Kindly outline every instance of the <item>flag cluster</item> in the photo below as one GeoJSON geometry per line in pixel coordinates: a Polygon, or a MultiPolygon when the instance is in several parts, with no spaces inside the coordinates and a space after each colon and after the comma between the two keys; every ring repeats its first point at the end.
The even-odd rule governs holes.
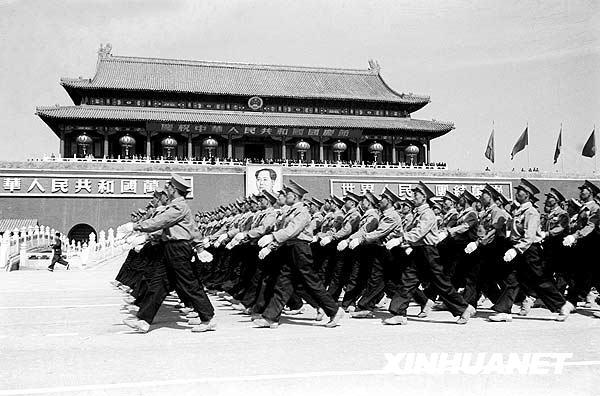
{"type": "MultiPolygon", "coordinates": [[[[527,126],[514,145],[511,154],[511,160],[513,160],[516,154],[525,149],[528,144],[528,128],[527,126]]],[[[595,156],[596,152],[595,139],[595,126],[590,136],[583,147],[582,156],[591,158],[595,156]]],[[[493,128],[487,144],[484,156],[494,164],[495,158],[494,131],[493,128]]],[[[554,163],[556,164],[560,155],[562,146],[562,124],[558,137],[554,154],[554,163]]]]}

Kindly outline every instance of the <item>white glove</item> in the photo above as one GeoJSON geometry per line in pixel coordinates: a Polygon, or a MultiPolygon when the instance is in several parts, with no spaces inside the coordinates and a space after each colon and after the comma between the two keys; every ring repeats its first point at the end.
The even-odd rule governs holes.
{"type": "Polygon", "coordinates": [[[266,248],[261,249],[258,254],[259,259],[262,260],[271,253],[271,249],[264,247],[266,248]]]}
{"type": "Polygon", "coordinates": [[[263,248],[268,245],[274,241],[274,237],[272,234],[269,234],[265,235],[258,240],[258,246],[262,248],[263,248]]]}
{"type": "Polygon", "coordinates": [[[143,247],[145,245],[143,244],[139,245],[137,245],[133,247],[133,250],[137,253],[139,253],[143,247]]]}
{"type": "Polygon", "coordinates": [[[411,247],[409,247],[405,249],[405,253],[407,256],[411,254],[413,250],[411,247]]]}
{"type": "Polygon", "coordinates": [[[203,245],[204,249],[208,249],[211,245],[210,240],[209,238],[204,238],[202,242],[202,247],[203,245]]]}
{"type": "Polygon", "coordinates": [[[129,222],[117,227],[117,232],[120,231],[121,231],[126,234],[132,233],[134,231],[133,228],[134,224],[133,222],[129,222]]]}
{"type": "Polygon", "coordinates": [[[328,236],[325,236],[320,240],[320,244],[321,246],[325,246],[332,242],[332,237],[328,236]]]}
{"type": "Polygon", "coordinates": [[[342,241],[338,243],[337,248],[338,251],[342,251],[345,250],[348,246],[348,241],[346,240],[342,240],[342,241]]]}
{"type": "Polygon", "coordinates": [[[317,238],[319,237],[315,235],[314,237],[313,235],[312,243],[317,243],[319,238],[317,238]]]}
{"type": "Polygon", "coordinates": [[[214,244],[215,247],[217,247],[221,245],[221,243],[227,239],[227,234],[221,234],[217,239],[214,244]]]}
{"type": "Polygon", "coordinates": [[[505,262],[509,262],[513,260],[517,255],[517,252],[513,247],[506,252],[504,256],[504,260],[505,262]]]}
{"type": "Polygon", "coordinates": [[[470,254],[474,252],[478,247],[478,246],[477,242],[471,242],[464,248],[465,253],[470,254]]]}
{"type": "Polygon", "coordinates": [[[243,240],[245,239],[247,234],[244,232],[238,232],[233,239],[237,242],[235,243],[238,244],[243,240]]]}
{"type": "Polygon", "coordinates": [[[361,239],[357,238],[353,239],[352,239],[349,244],[348,247],[352,250],[359,246],[361,241],[361,239]]]}
{"type": "Polygon", "coordinates": [[[548,235],[548,233],[544,231],[541,231],[540,233],[540,237],[542,238],[543,241],[548,235]]]}
{"type": "Polygon", "coordinates": [[[563,245],[567,247],[571,247],[576,241],[576,239],[574,235],[569,235],[565,237],[563,241],[563,245]]]}
{"type": "Polygon", "coordinates": [[[237,246],[236,240],[234,239],[228,243],[225,247],[227,250],[231,250],[232,249],[236,246],[237,246]]]}
{"type": "Polygon", "coordinates": [[[198,254],[198,257],[201,262],[209,262],[213,260],[213,255],[209,252],[204,250],[198,254]]]}
{"type": "Polygon", "coordinates": [[[449,232],[446,230],[444,230],[439,233],[439,238],[438,243],[443,241],[444,240],[449,236],[449,232]]]}
{"type": "Polygon", "coordinates": [[[122,239],[133,232],[133,223],[129,222],[129,223],[124,224],[117,227],[116,234],[116,239],[122,239]]]}
{"type": "Polygon", "coordinates": [[[385,245],[386,249],[390,250],[397,246],[398,246],[401,244],[402,240],[401,238],[394,238],[388,241],[387,241],[385,245]]]}

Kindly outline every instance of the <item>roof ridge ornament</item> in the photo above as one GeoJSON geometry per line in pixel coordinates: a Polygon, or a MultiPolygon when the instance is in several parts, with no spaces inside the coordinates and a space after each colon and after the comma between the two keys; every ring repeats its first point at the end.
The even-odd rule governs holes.
{"type": "Polygon", "coordinates": [[[99,59],[100,58],[106,58],[112,56],[111,52],[112,48],[112,45],[109,43],[105,43],[107,44],[103,46],[101,42],[98,52],[99,59]]]}
{"type": "Polygon", "coordinates": [[[370,71],[375,74],[379,74],[381,69],[379,62],[377,60],[369,59],[368,62],[370,71]]]}

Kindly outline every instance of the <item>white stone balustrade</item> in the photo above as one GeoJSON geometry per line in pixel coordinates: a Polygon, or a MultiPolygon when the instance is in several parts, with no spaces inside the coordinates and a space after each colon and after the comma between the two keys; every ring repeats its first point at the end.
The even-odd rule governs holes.
{"type": "MultiPolygon", "coordinates": [[[[50,250],[50,246],[54,243],[55,229],[45,226],[38,226],[28,228],[16,229],[11,232],[5,232],[0,238],[0,272],[12,271],[18,261],[23,268],[28,267],[28,257],[31,253],[45,249],[50,250]]],[[[116,239],[114,230],[110,228],[107,232],[100,230],[97,241],[95,234],[90,234],[89,243],[83,243],[70,240],[64,235],[61,236],[62,252],[72,268],[83,268],[95,265],[123,254],[130,248],[124,241],[116,239]]]]}
{"type": "Polygon", "coordinates": [[[17,261],[27,260],[27,253],[40,250],[49,247],[53,242],[54,230],[43,226],[32,226],[28,228],[15,229],[11,232],[5,232],[0,239],[0,272],[5,271],[10,271],[17,261]]]}

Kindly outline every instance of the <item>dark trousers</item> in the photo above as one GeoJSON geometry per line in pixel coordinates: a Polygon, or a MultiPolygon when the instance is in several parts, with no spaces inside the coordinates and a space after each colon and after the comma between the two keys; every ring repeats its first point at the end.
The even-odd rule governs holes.
{"type": "Polygon", "coordinates": [[[461,295],[455,289],[448,278],[444,273],[439,257],[439,253],[436,246],[415,246],[411,255],[408,256],[408,261],[402,273],[401,278],[391,302],[389,310],[392,314],[397,315],[406,316],[406,312],[411,299],[422,279],[427,279],[437,289],[441,299],[444,301],[453,315],[458,316],[462,314],[467,307],[467,303],[461,295]]]}
{"type": "MultiPolygon", "coordinates": [[[[336,251],[334,263],[334,267],[332,271],[331,279],[329,284],[327,290],[330,295],[337,302],[343,290],[349,279],[352,266],[352,258],[347,249],[343,251],[338,252],[336,247],[336,251]]],[[[331,243],[335,246],[337,244],[331,243]]]]}
{"type": "Polygon", "coordinates": [[[169,285],[169,279],[182,300],[190,305],[198,313],[201,321],[209,321],[214,315],[214,310],[210,301],[205,293],[204,289],[192,262],[193,250],[189,241],[172,241],[164,244],[164,253],[163,260],[157,261],[154,275],[149,283],[148,290],[141,304],[137,316],[148,323],[152,322],[162,303],[170,290],[169,285]]]}
{"type": "MultiPolygon", "coordinates": [[[[273,297],[275,285],[279,276],[281,265],[281,253],[282,249],[278,249],[270,254],[264,259],[259,262],[259,268],[260,274],[257,270],[258,275],[256,295],[251,309],[254,314],[262,314],[273,297]]],[[[250,301],[248,301],[248,305],[244,304],[246,306],[250,306],[250,301]]]]}
{"type": "Polygon", "coordinates": [[[213,286],[218,290],[223,290],[223,285],[229,278],[231,271],[231,258],[233,252],[223,247],[219,247],[214,250],[219,260],[217,266],[215,275],[213,279],[213,286]]]}
{"type": "Polygon", "coordinates": [[[246,292],[257,269],[258,254],[259,250],[258,245],[240,245],[241,250],[239,256],[240,265],[232,280],[232,285],[228,292],[235,298],[239,300],[242,300],[246,292]]]}
{"type": "Polygon", "coordinates": [[[561,235],[549,236],[543,242],[544,257],[546,261],[546,269],[549,275],[554,277],[559,291],[564,294],[567,287],[573,287],[573,275],[570,267],[571,261],[568,255],[569,253],[569,249],[562,245],[562,242],[566,234],[559,234],[561,235]]]}
{"type": "Polygon", "coordinates": [[[510,246],[505,239],[496,239],[488,244],[479,246],[478,250],[473,253],[478,253],[480,272],[478,299],[482,293],[494,304],[497,302],[505,285],[505,281],[510,273],[510,268],[503,260],[503,256],[510,246]]]}
{"type": "Polygon", "coordinates": [[[361,310],[373,311],[376,305],[382,298],[386,283],[386,270],[387,272],[390,264],[390,252],[384,246],[372,245],[366,245],[362,248],[365,249],[365,255],[371,258],[370,269],[366,286],[362,295],[357,304],[357,309],[363,311],[361,310]]]}
{"type": "Polygon", "coordinates": [[[67,266],[68,264],[68,262],[63,258],[61,254],[54,254],[52,258],[51,263],[48,268],[53,269],[56,263],[58,263],[67,266]]]}
{"type": "Polygon", "coordinates": [[[133,258],[133,257],[138,254],[132,249],[128,252],[128,254],[115,278],[115,280],[120,281],[118,282],[123,283],[123,279],[125,278],[128,271],[129,271],[129,267],[130,263],[133,258]]]}
{"type": "Polygon", "coordinates": [[[323,247],[319,246],[321,258],[318,268],[319,274],[323,282],[326,287],[330,285],[335,268],[336,264],[337,251],[335,243],[331,243],[323,247]]]}
{"type": "Polygon", "coordinates": [[[533,244],[522,254],[517,256],[512,263],[504,263],[510,265],[512,269],[506,280],[505,286],[498,300],[492,308],[494,311],[502,313],[511,313],[512,307],[516,299],[522,285],[531,290],[543,301],[547,308],[553,312],[557,312],[565,302],[565,298],[558,290],[551,276],[549,276],[545,268],[545,263],[542,256],[542,248],[540,244],[533,244]]]}
{"type": "MultiPolygon", "coordinates": [[[[454,287],[458,289],[460,284],[464,286],[464,279],[460,279],[464,274],[464,269],[468,266],[465,262],[467,258],[464,249],[467,243],[460,241],[456,241],[451,238],[447,238],[438,245],[438,250],[442,266],[444,273],[450,280],[454,287]],[[459,272],[457,275],[457,268],[459,272]]],[[[435,301],[439,294],[434,285],[430,283],[425,289],[424,292],[428,299],[435,301]]]]}
{"type": "Polygon", "coordinates": [[[374,260],[373,254],[374,250],[372,245],[360,245],[352,251],[347,248],[351,264],[349,274],[348,281],[341,306],[345,309],[354,304],[362,294],[367,284],[371,266],[374,260]]]}
{"type": "Polygon", "coordinates": [[[598,259],[598,246],[600,243],[600,239],[597,235],[591,234],[578,241],[574,247],[570,249],[569,262],[571,269],[573,280],[573,286],[567,291],[567,298],[575,307],[579,301],[584,300],[593,285],[600,291],[600,281],[598,259]]]}
{"type": "Polygon", "coordinates": [[[133,290],[132,295],[136,298],[135,305],[139,305],[148,289],[148,284],[154,273],[155,262],[162,259],[162,246],[159,244],[153,244],[147,243],[140,251],[138,257],[140,257],[143,265],[132,288],[133,290]]]}
{"type": "MultiPolygon", "coordinates": [[[[265,267],[268,262],[266,258],[262,260],[256,258],[255,263],[256,267],[254,272],[248,282],[245,288],[244,293],[240,300],[241,303],[246,307],[253,307],[257,299],[259,293],[262,286],[262,282],[266,275],[266,269],[265,267]]],[[[275,255],[272,252],[271,255],[275,255]]]]}
{"type": "Polygon", "coordinates": [[[327,292],[319,277],[314,270],[314,266],[312,258],[312,253],[308,243],[299,241],[288,243],[281,247],[283,260],[281,270],[274,291],[273,297],[264,311],[263,315],[267,320],[278,321],[283,308],[294,291],[294,283],[301,283],[307,293],[311,295],[318,307],[322,308],[327,316],[332,317],[336,314],[338,308],[336,303],[327,292]]]}

